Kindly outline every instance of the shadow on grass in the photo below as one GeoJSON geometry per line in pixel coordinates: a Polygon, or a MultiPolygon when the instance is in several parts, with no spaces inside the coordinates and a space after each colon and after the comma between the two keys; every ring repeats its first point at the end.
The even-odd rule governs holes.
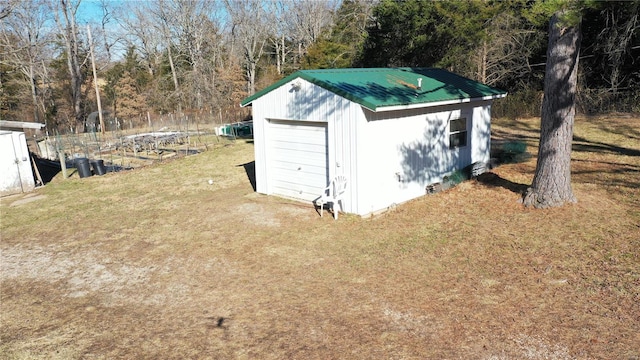
{"type": "Polygon", "coordinates": [[[640,156],[640,150],[629,148],[622,147],[615,145],[599,142],[591,141],[582,137],[574,136],[572,150],[575,151],[587,152],[602,153],[607,153],[630,156],[640,156]]]}
{"type": "Polygon", "coordinates": [[[522,195],[525,193],[529,185],[516,183],[509,180],[505,179],[494,173],[490,172],[486,172],[476,177],[476,180],[482,184],[488,186],[497,187],[501,187],[517,194],[522,195]]]}
{"type": "Polygon", "coordinates": [[[249,180],[254,191],[255,192],[257,188],[256,186],[255,165],[255,161],[251,161],[251,162],[239,165],[237,166],[241,166],[244,167],[246,173],[249,180]]]}
{"type": "Polygon", "coordinates": [[[640,188],[640,165],[602,161],[598,161],[578,159],[572,159],[572,163],[581,166],[577,169],[572,171],[572,176],[580,182],[612,187],[624,187],[632,189],[636,189],[640,188]]]}

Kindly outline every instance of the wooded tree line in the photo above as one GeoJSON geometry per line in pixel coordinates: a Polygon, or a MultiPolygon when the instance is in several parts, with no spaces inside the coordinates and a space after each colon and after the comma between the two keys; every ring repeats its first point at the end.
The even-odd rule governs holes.
{"type": "MultiPolygon", "coordinates": [[[[99,14],[86,22],[79,14],[81,0],[9,0],[0,5],[0,115],[1,119],[46,122],[49,129],[83,131],[87,117],[97,109],[90,55],[90,44],[94,50],[102,107],[110,116],[134,123],[145,123],[147,113],[202,113],[214,116],[234,112],[242,98],[298,69],[318,68],[403,66],[440,67],[509,91],[510,95],[493,107],[497,115],[538,116],[540,112],[547,46],[549,17],[527,0],[484,1],[360,0],[192,0],[188,1],[168,0],[113,2],[101,0],[99,14]],[[93,33],[93,45],[88,42],[88,29],[93,33]]],[[[578,77],[577,106],[581,112],[640,111],[640,62],[639,1],[593,2],[582,10],[582,39],[578,77]]]]}

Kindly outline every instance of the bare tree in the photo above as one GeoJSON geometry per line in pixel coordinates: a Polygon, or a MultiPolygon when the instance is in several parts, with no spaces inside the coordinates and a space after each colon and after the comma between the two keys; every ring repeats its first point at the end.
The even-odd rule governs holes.
{"type": "Polygon", "coordinates": [[[607,54],[608,61],[605,65],[607,74],[603,74],[605,80],[610,86],[611,93],[615,96],[619,90],[620,84],[624,82],[622,68],[625,56],[628,56],[630,45],[635,35],[638,31],[640,1],[635,2],[630,2],[628,7],[624,9],[629,11],[625,14],[626,20],[621,20],[621,14],[617,13],[615,7],[607,7],[604,11],[606,21],[606,25],[598,36],[599,41],[595,44],[602,49],[603,53],[607,54]]]}
{"type": "Polygon", "coordinates": [[[85,79],[82,70],[82,66],[86,58],[81,59],[79,32],[77,21],[77,12],[82,0],[60,0],[57,7],[56,11],[54,11],[56,22],[58,25],[60,35],[64,43],[68,66],[73,114],[77,132],[84,131],[84,115],[82,85],[85,79]]]}
{"type": "Polygon", "coordinates": [[[33,120],[38,123],[42,120],[39,110],[39,82],[38,77],[42,78],[38,73],[39,66],[44,57],[44,49],[51,39],[48,31],[47,22],[51,20],[45,6],[45,2],[41,0],[24,0],[14,5],[8,16],[2,20],[2,33],[0,44],[4,56],[0,57],[0,62],[20,71],[29,87],[33,106],[33,120]]]}
{"type": "Polygon", "coordinates": [[[247,90],[249,94],[255,93],[255,88],[257,65],[264,52],[265,44],[269,37],[269,25],[263,22],[267,18],[266,12],[262,2],[253,0],[225,0],[225,5],[231,17],[232,24],[232,36],[239,42],[243,52],[243,59],[247,82],[247,90]]]}
{"type": "Polygon", "coordinates": [[[291,2],[286,0],[275,0],[269,3],[268,20],[269,23],[273,24],[273,33],[269,39],[272,47],[273,47],[276,61],[276,70],[278,74],[282,74],[283,68],[287,61],[287,57],[291,52],[289,45],[292,39],[292,30],[291,23],[286,21],[289,19],[288,14],[291,2]]]}
{"type": "Polygon", "coordinates": [[[148,91],[147,95],[154,99],[150,103],[163,108],[175,108],[182,112],[182,107],[202,109],[218,102],[217,89],[217,68],[223,61],[224,36],[221,31],[221,21],[224,17],[222,13],[223,7],[222,3],[205,0],[177,1],[171,0],[164,0],[160,2],[144,3],[128,3],[128,13],[132,15],[119,20],[124,30],[128,33],[127,40],[128,45],[140,53],[150,75],[154,78],[153,85],[148,91]],[[166,65],[171,71],[164,78],[161,67],[166,65]],[[168,90],[172,85],[174,90],[168,90]]]}
{"type": "Polygon", "coordinates": [[[106,58],[105,64],[111,64],[113,48],[123,41],[122,37],[115,31],[109,28],[115,23],[121,9],[121,5],[120,4],[110,0],[100,0],[99,4],[101,12],[101,18],[96,19],[97,23],[96,31],[92,29],[92,32],[96,38],[95,45],[101,44],[106,58]]]}
{"type": "Polygon", "coordinates": [[[306,54],[309,47],[317,42],[323,32],[333,24],[333,15],[337,7],[338,3],[332,0],[326,0],[322,1],[314,0],[299,0],[291,7],[288,15],[294,29],[294,34],[295,40],[298,44],[298,56],[302,57],[306,54]]]}
{"type": "Polygon", "coordinates": [[[215,83],[215,71],[211,71],[211,67],[215,64],[220,48],[218,44],[221,40],[219,35],[218,12],[218,3],[204,0],[193,0],[195,1],[177,3],[174,17],[173,36],[177,38],[177,50],[182,54],[180,66],[187,80],[183,86],[189,88],[188,95],[189,106],[202,110],[204,105],[205,91],[210,90],[209,84],[215,83]]]}
{"type": "Polygon", "coordinates": [[[6,0],[1,4],[0,5],[0,20],[5,18],[9,16],[15,6],[16,7],[21,1],[19,0],[6,0]]]}
{"type": "Polygon", "coordinates": [[[159,21],[157,22],[160,32],[163,36],[171,71],[175,95],[177,99],[177,109],[178,113],[182,113],[182,96],[172,49],[173,45],[171,33],[172,22],[175,15],[175,8],[172,8],[173,3],[163,0],[157,2],[157,10],[153,11],[159,21]]]}
{"type": "Polygon", "coordinates": [[[141,54],[149,75],[153,76],[160,65],[162,54],[162,39],[155,26],[155,21],[144,2],[129,2],[120,10],[124,13],[129,14],[129,16],[122,15],[117,17],[119,24],[123,30],[125,36],[124,40],[128,47],[133,47],[141,54]]]}
{"type": "Polygon", "coordinates": [[[493,86],[507,79],[519,78],[532,72],[529,61],[536,49],[532,44],[537,43],[541,34],[532,28],[525,27],[523,19],[519,18],[508,12],[501,12],[487,22],[487,35],[476,53],[477,74],[476,78],[482,82],[493,86]]]}

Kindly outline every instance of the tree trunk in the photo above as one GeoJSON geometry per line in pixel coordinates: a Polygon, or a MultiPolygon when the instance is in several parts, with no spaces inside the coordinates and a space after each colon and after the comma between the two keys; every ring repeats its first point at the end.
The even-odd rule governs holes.
{"type": "Polygon", "coordinates": [[[79,50],[78,37],[76,25],[76,12],[81,1],[72,4],[64,0],[60,0],[60,4],[64,19],[64,35],[63,33],[67,55],[67,63],[70,77],[70,81],[72,100],[72,106],[75,120],[76,132],[84,132],[84,115],[82,91],[82,85],[84,81],[79,58],[79,50]]]}
{"type": "Polygon", "coordinates": [[[38,114],[38,96],[37,85],[34,72],[33,64],[31,62],[29,65],[29,77],[31,89],[32,103],[33,101],[34,122],[39,123],[40,121],[38,114]]]}
{"type": "Polygon", "coordinates": [[[488,47],[487,40],[483,40],[482,45],[480,49],[480,53],[478,57],[478,67],[477,76],[479,81],[483,83],[487,83],[487,57],[488,47]]]}
{"type": "Polygon", "coordinates": [[[171,50],[171,44],[167,36],[167,46],[168,58],[172,75],[174,86],[175,92],[177,96],[178,104],[178,110],[179,117],[182,112],[182,98],[180,90],[176,71],[171,50]]]}
{"type": "Polygon", "coordinates": [[[575,110],[575,99],[577,84],[577,71],[581,37],[580,24],[564,24],[562,20],[563,12],[557,12],[551,19],[549,27],[549,38],[544,86],[544,97],[542,107],[540,142],[536,169],[532,185],[527,191],[522,202],[527,206],[542,208],[561,206],[567,203],[575,203],[576,199],[572,191],[570,162],[575,110]]]}
{"type": "Polygon", "coordinates": [[[87,31],[92,67],[96,97],[97,104],[100,129],[101,134],[105,135],[105,127],[103,115],[102,110],[100,94],[99,89],[98,78],[96,69],[92,38],[89,25],[87,27],[87,31]]]}
{"type": "Polygon", "coordinates": [[[286,52],[285,37],[286,36],[282,35],[281,40],[281,58],[279,62],[278,71],[278,75],[282,74],[283,69],[281,68],[285,65],[286,61],[286,52]]]}
{"type": "Polygon", "coordinates": [[[247,72],[246,70],[248,82],[247,83],[247,90],[249,95],[253,95],[255,92],[255,78],[256,70],[257,66],[255,62],[251,61],[248,61],[247,66],[247,72]]]}

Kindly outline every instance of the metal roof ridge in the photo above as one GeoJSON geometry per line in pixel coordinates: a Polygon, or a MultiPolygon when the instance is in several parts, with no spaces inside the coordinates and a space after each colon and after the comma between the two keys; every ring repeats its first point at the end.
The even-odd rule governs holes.
{"type": "MultiPolygon", "coordinates": [[[[506,96],[506,92],[488,85],[441,68],[425,67],[394,67],[392,68],[351,68],[329,69],[313,69],[299,70],[246,98],[241,102],[241,106],[247,106],[256,99],[297,78],[301,78],[324,89],[358,104],[372,111],[387,111],[394,109],[427,107],[445,103],[458,103],[490,99],[497,99],[506,96]],[[447,82],[446,78],[450,76],[455,88],[469,96],[473,96],[464,85],[473,86],[480,96],[434,101],[425,101],[388,104],[379,104],[365,96],[355,94],[347,89],[338,86],[340,82],[350,83],[342,79],[333,84],[328,74],[335,73],[350,74],[361,74],[366,72],[377,73],[395,73],[399,72],[406,73],[416,76],[429,78],[434,80],[447,82]],[[457,83],[459,79],[463,84],[457,83]]],[[[417,93],[416,96],[423,95],[417,93]]]]}

